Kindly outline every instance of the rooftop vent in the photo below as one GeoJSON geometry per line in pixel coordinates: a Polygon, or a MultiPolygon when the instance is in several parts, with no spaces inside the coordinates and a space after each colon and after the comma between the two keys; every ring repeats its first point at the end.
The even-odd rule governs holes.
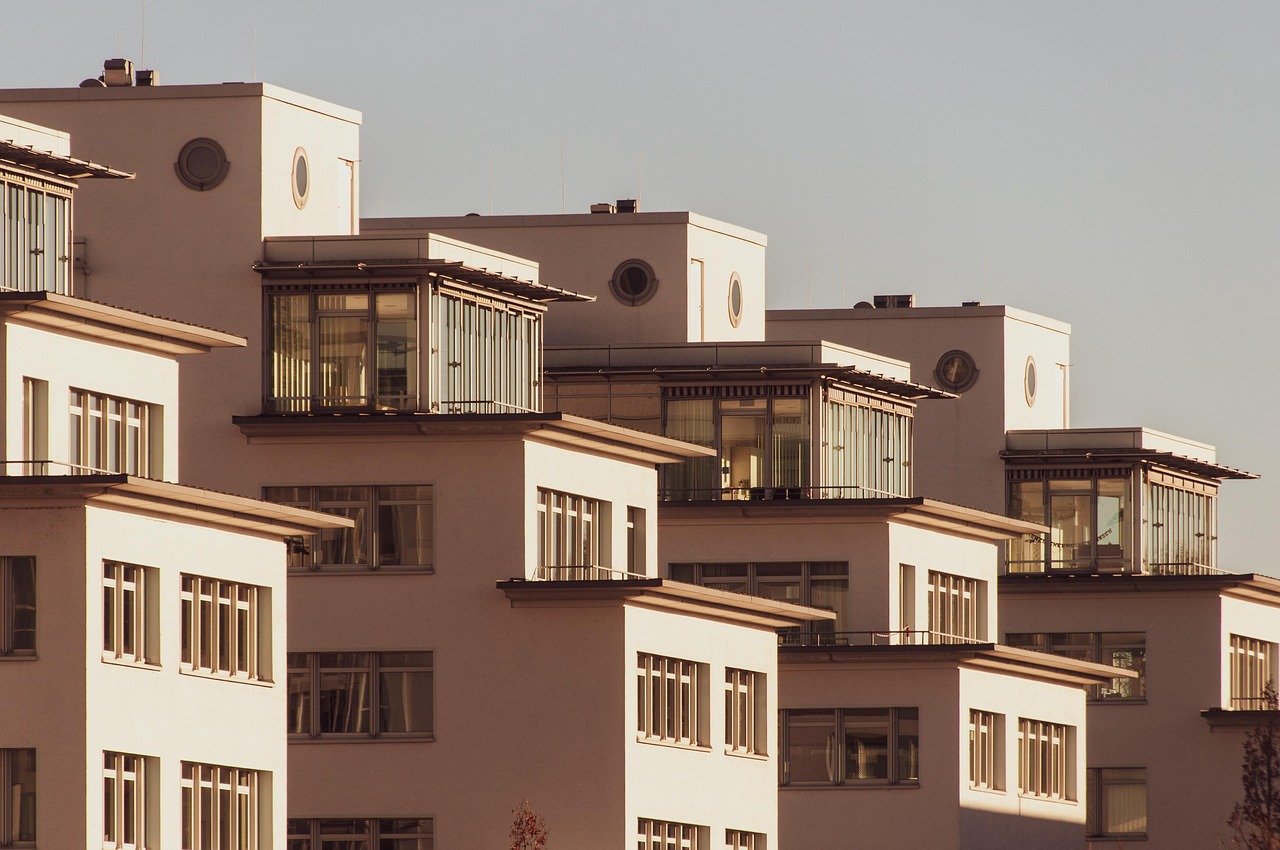
{"type": "Polygon", "coordinates": [[[133,64],[131,60],[119,58],[105,60],[103,80],[107,87],[133,86],[133,64]]]}
{"type": "Polygon", "coordinates": [[[618,199],[616,203],[617,213],[634,213],[638,211],[638,204],[636,199],[618,199]]]}
{"type": "Polygon", "coordinates": [[[146,70],[140,69],[135,72],[135,84],[140,87],[151,87],[159,85],[158,80],[158,75],[156,71],[148,69],[146,70]]]}
{"type": "Polygon", "coordinates": [[[911,308],[915,306],[915,294],[900,294],[898,295],[875,295],[873,299],[875,308],[911,308]]]}
{"type": "Polygon", "coordinates": [[[981,301],[975,301],[963,301],[961,305],[963,307],[977,307],[981,306],[981,301]]]}
{"type": "Polygon", "coordinates": [[[590,205],[590,212],[593,214],[614,214],[616,210],[613,204],[607,203],[595,203],[590,205]]]}

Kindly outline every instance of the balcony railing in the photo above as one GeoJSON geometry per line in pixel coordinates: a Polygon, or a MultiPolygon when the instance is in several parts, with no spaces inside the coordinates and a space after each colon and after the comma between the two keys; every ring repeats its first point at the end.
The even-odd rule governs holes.
{"type": "Polygon", "coordinates": [[[483,399],[479,400],[443,400],[439,402],[439,412],[456,414],[465,413],[537,413],[541,410],[491,399],[483,399]]]}
{"type": "Polygon", "coordinates": [[[533,580],[538,581],[613,581],[647,579],[652,577],[623,570],[600,566],[592,565],[588,566],[538,566],[534,573],[533,580]]]}
{"type": "Polygon", "coordinates": [[[980,639],[927,630],[908,629],[884,631],[868,630],[844,631],[790,630],[779,633],[779,644],[785,646],[908,646],[974,644],[990,643],[980,639]]]}
{"type": "Polygon", "coordinates": [[[1230,700],[1230,708],[1234,710],[1273,710],[1277,709],[1276,699],[1263,696],[1250,697],[1240,696],[1232,696],[1230,700]]]}
{"type": "Polygon", "coordinates": [[[121,474],[122,470],[113,470],[49,460],[23,460],[19,461],[2,461],[3,475],[8,477],[21,476],[61,476],[121,474]]]}
{"type": "Polygon", "coordinates": [[[1208,565],[1190,562],[1180,563],[1152,563],[1140,568],[1110,564],[1051,564],[1047,569],[1041,562],[1017,562],[1004,565],[1004,575],[1054,574],[1089,575],[1143,575],[1188,576],[1227,575],[1231,572],[1208,565]]]}
{"type": "Polygon", "coordinates": [[[787,501],[813,499],[856,499],[899,498],[907,494],[897,493],[854,485],[844,486],[764,486],[709,488],[664,488],[659,490],[659,501],[787,501]]]}

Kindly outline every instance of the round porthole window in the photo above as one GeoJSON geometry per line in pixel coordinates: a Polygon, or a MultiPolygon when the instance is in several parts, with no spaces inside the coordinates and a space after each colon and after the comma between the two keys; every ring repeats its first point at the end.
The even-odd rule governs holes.
{"type": "Polygon", "coordinates": [[[214,188],[223,181],[229,168],[229,162],[223,149],[219,143],[209,138],[198,138],[190,141],[183,146],[175,163],[175,170],[180,180],[191,189],[202,191],[214,188]]]}
{"type": "Polygon", "coordinates": [[[304,208],[307,202],[309,194],[309,166],[306,150],[299,146],[294,152],[292,172],[292,188],[294,204],[300,209],[304,208]]]}
{"type": "Polygon", "coordinates": [[[1037,384],[1037,376],[1036,365],[1034,360],[1030,355],[1027,359],[1024,374],[1024,389],[1027,406],[1033,406],[1036,400],[1037,384]]]}
{"type": "Polygon", "coordinates": [[[935,368],[935,378],[942,387],[953,392],[962,392],[972,386],[978,377],[978,371],[971,355],[961,350],[951,350],[942,355],[939,359],[935,368]]]}
{"type": "Polygon", "coordinates": [[[655,293],[658,281],[651,266],[645,261],[633,258],[625,261],[616,268],[610,281],[610,287],[613,294],[619,301],[630,306],[637,306],[649,300],[655,293]]]}
{"type": "Polygon", "coordinates": [[[735,271],[730,277],[728,296],[728,311],[731,324],[734,328],[738,327],[742,318],[743,308],[743,289],[739,275],[735,271]]]}

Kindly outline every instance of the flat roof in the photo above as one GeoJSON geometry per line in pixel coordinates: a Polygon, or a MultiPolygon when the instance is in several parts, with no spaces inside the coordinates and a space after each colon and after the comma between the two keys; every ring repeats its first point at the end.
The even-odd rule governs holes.
{"type": "Polygon", "coordinates": [[[243,337],[187,323],[155,316],[56,293],[7,291],[0,293],[0,315],[19,319],[23,324],[71,333],[80,336],[168,355],[203,353],[215,348],[246,346],[247,340],[243,337]]]}
{"type": "Polygon", "coordinates": [[[916,526],[993,541],[1010,539],[1029,534],[1041,534],[1049,530],[1045,526],[1010,518],[1003,515],[922,497],[850,499],[737,500],[666,501],[659,503],[660,521],[676,518],[718,519],[728,521],[740,518],[788,518],[792,517],[867,518],[899,521],[916,526]]]}
{"type": "Polygon", "coordinates": [[[1116,462],[1149,462],[1208,478],[1245,480],[1260,478],[1257,474],[1219,464],[1214,446],[1139,426],[1025,430],[1013,430],[1006,433],[1006,449],[1001,452],[1007,463],[1026,465],[1031,463],[1086,462],[1101,464],[1116,462]]]}
{"type": "Polygon", "coordinates": [[[458,216],[361,218],[361,229],[385,231],[408,229],[472,229],[509,228],[513,229],[578,227],[688,225],[766,246],[767,238],[765,234],[743,227],[687,211],[655,211],[627,213],[576,213],[509,215],[483,215],[474,213],[458,216]]]}
{"type": "Polygon", "coordinates": [[[832,621],[837,615],[833,612],[765,598],[740,594],[660,578],[642,579],[551,581],[513,579],[497,582],[497,586],[514,603],[536,604],[542,602],[561,604],[568,602],[598,603],[602,601],[614,601],[653,609],[705,616],[770,629],[795,627],[811,621],[832,621]]]}
{"type": "Polygon", "coordinates": [[[976,304],[972,306],[925,306],[894,308],[830,308],[774,309],[766,311],[766,322],[852,320],[953,319],[1009,318],[1069,335],[1072,329],[1069,323],[1010,306],[976,304]]]}
{"type": "Polygon", "coordinates": [[[1106,684],[1117,678],[1138,678],[1137,671],[991,643],[979,644],[941,644],[854,646],[827,645],[817,646],[784,646],[779,649],[779,665],[820,664],[851,664],[871,666],[886,664],[953,664],[957,666],[1080,686],[1106,684]]]}
{"type": "Polygon", "coordinates": [[[1033,573],[1004,575],[999,578],[999,593],[1033,594],[1042,593],[1168,593],[1206,591],[1273,605],[1280,605],[1280,579],[1258,573],[1222,573],[1198,575],[1131,574],[1057,574],[1033,573]]]}
{"type": "Polygon", "coordinates": [[[134,174],[89,161],[38,149],[30,145],[23,145],[15,141],[0,139],[0,164],[26,169],[60,178],[73,180],[87,178],[134,179],[134,174]]]}
{"type": "Polygon", "coordinates": [[[695,457],[715,456],[714,450],[673,439],[559,412],[471,414],[392,412],[234,416],[233,421],[251,441],[269,441],[274,437],[293,439],[299,437],[323,438],[354,435],[419,435],[424,437],[467,435],[516,435],[544,442],[653,464],[678,462],[695,457]]]}
{"type": "Polygon", "coordinates": [[[302,535],[325,529],[354,527],[354,520],[345,517],[285,506],[240,496],[123,474],[91,474],[48,476],[0,476],[0,508],[46,507],[60,502],[117,508],[238,531],[251,532],[282,538],[302,535]]]}

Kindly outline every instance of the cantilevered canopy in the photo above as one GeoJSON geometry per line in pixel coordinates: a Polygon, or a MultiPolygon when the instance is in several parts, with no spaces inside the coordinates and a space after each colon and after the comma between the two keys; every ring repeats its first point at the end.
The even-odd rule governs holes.
{"type": "Polygon", "coordinates": [[[1111,465],[1118,463],[1148,463],[1207,478],[1224,480],[1228,479],[1247,480],[1260,478],[1258,474],[1163,450],[1140,448],[1115,449],[1111,448],[1091,449],[1005,450],[1000,453],[1007,464],[1021,467],[1050,466],[1057,464],[1078,464],[1111,465]]]}
{"type": "Polygon", "coordinates": [[[272,280],[365,277],[370,278],[436,275],[538,302],[568,301],[581,302],[595,301],[594,297],[536,282],[491,272],[484,268],[471,267],[461,262],[426,258],[386,260],[293,262],[256,261],[253,267],[263,278],[272,280]]]}
{"type": "Polygon", "coordinates": [[[35,171],[66,179],[97,178],[130,179],[134,178],[134,174],[91,162],[36,149],[31,146],[20,145],[12,141],[0,140],[0,164],[10,165],[35,171]]]}

